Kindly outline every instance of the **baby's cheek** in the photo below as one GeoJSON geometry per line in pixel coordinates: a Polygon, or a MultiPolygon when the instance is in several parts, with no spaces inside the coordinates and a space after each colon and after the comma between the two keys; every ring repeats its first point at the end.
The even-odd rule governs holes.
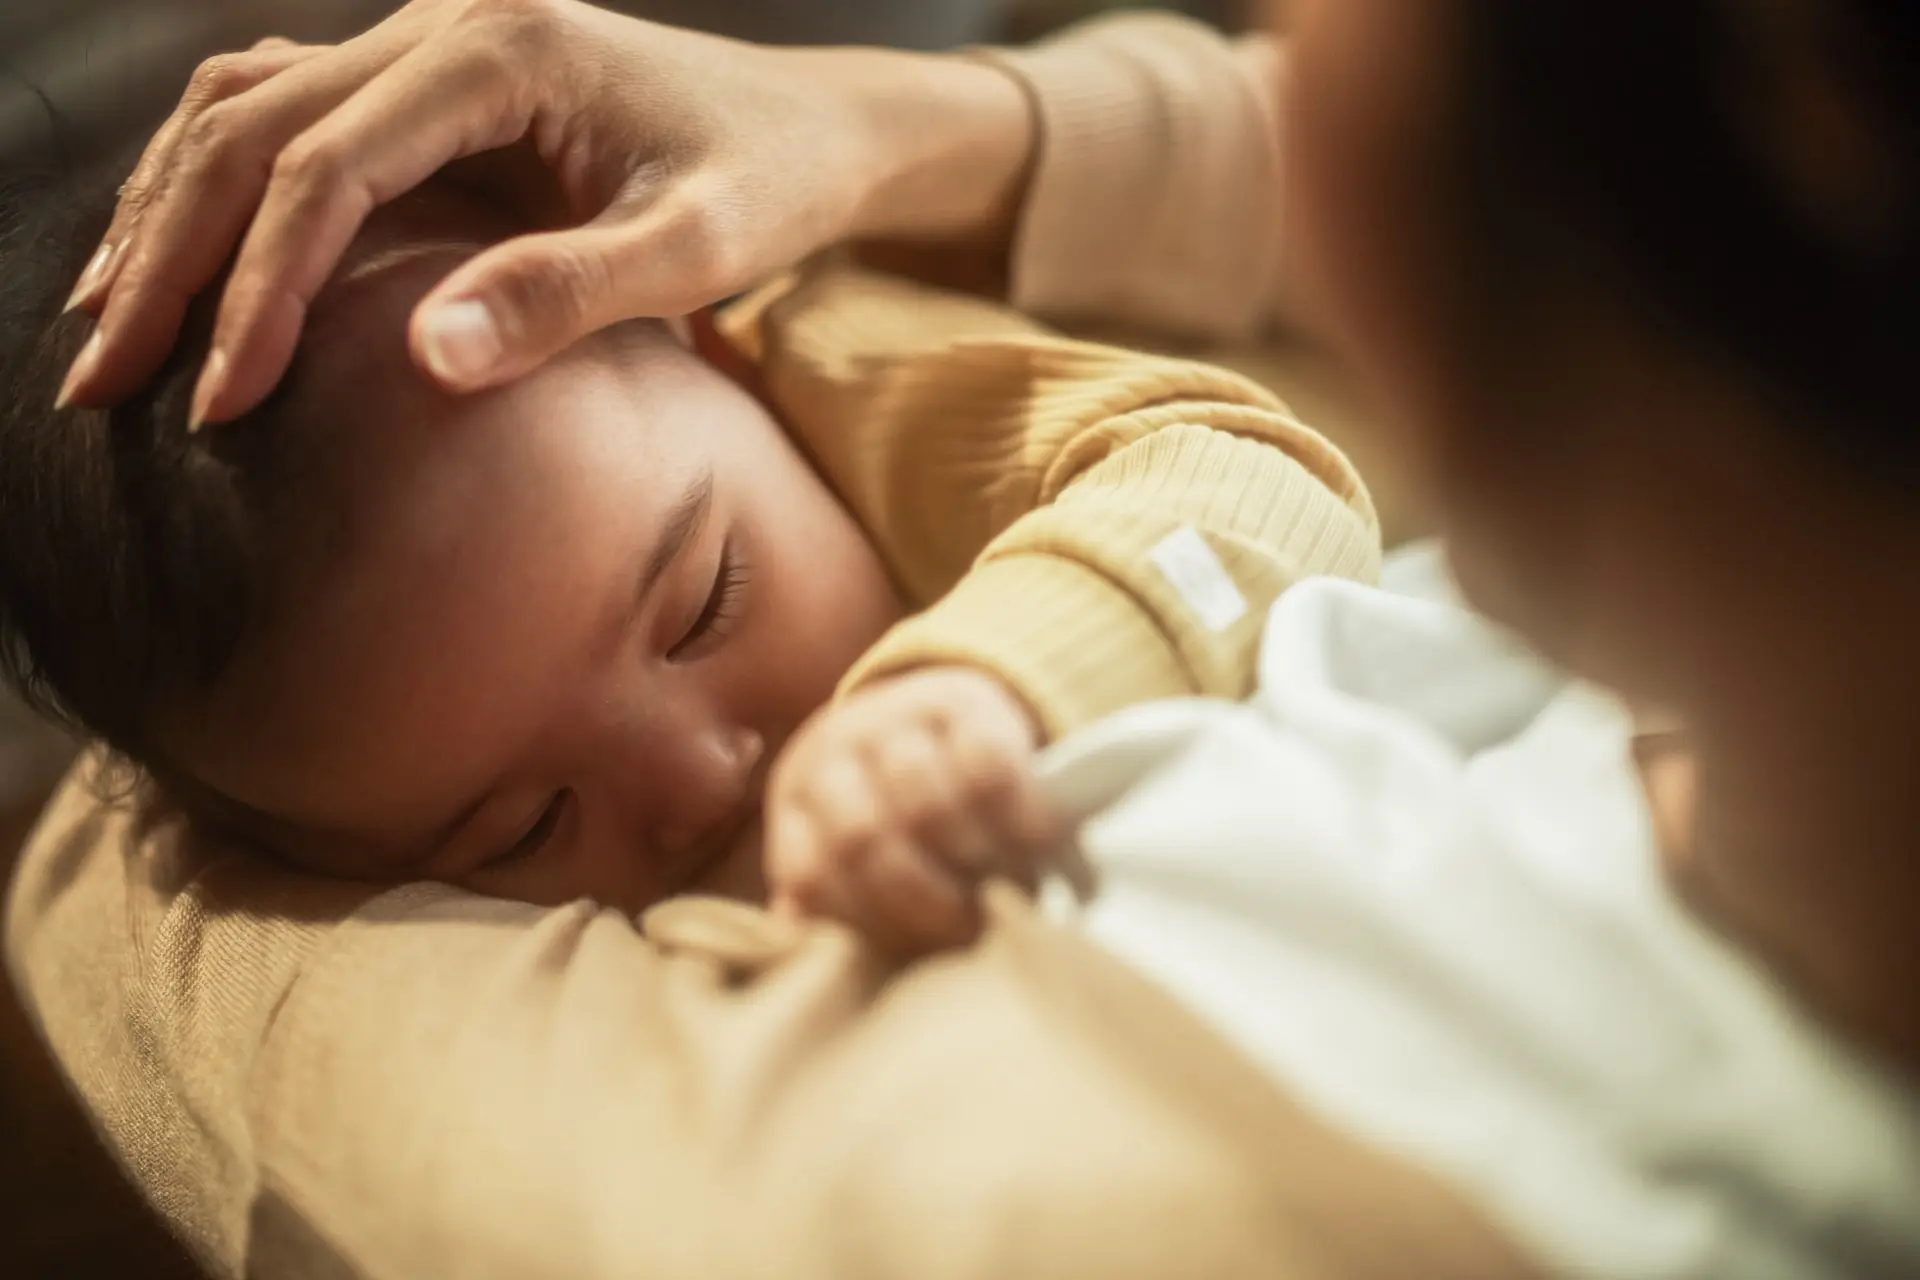
{"type": "Polygon", "coordinates": [[[814,553],[783,566],[779,608],[764,634],[766,670],[780,682],[789,730],[829,700],[841,679],[907,610],[873,550],[849,522],[838,538],[822,538],[812,543],[814,553]]]}
{"type": "Polygon", "coordinates": [[[757,815],[735,839],[729,852],[692,886],[692,892],[756,903],[765,902],[767,897],[763,850],[763,823],[757,815]]]}
{"type": "Polygon", "coordinates": [[[634,916],[665,897],[672,870],[608,818],[612,815],[604,801],[577,800],[570,828],[545,849],[521,861],[500,868],[482,867],[458,881],[461,887],[480,894],[547,907],[565,906],[585,899],[634,916]]]}

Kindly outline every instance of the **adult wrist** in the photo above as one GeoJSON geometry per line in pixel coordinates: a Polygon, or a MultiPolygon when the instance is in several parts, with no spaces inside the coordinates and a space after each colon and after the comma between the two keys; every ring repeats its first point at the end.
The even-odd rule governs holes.
{"type": "Polygon", "coordinates": [[[858,50],[863,56],[842,85],[852,96],[869,155],[864,194],[855,209],[851,238],[1004,244],[1010,237],[1022,204],[1037,145],[1038,128],[1030,98],[1012,73],[964,55],[923,55],[858,50]]]}

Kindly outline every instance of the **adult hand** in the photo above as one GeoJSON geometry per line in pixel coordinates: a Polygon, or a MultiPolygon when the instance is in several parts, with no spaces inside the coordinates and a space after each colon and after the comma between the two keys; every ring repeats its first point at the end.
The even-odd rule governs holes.
{"type": "Polygon", "coordinates": [[[965,60],[867,50],[776,50],[668,28],[568,0],[415,0],[381,24],[338,47],[293,48],[280,43],[208,62],[142,159],[73,302],[100,318],[62,393],[64,401],[104,406],[125,397],[155,373],[175,341],[188,304],[233,261],[195,401],[195,422],[230,419],[260,403],[288,368],[309,305],[370,212],[456,160],[521,143],[547,168],[559,206],[556,228],[506,241],[465,264],[419,303],[408,338],[415,360],[451,391],[473,390],[511,380],[593,330],[630,317],[680,315],[738,290],[826,245],[852,236],[969,236],[1004,222],[1022,183],[1033,132],[1022,92],[997,70],[965,60]]]}
{"type": "Polygon", "coordinates": [[[935,667],[908,673],[867,688],[817,714],[789,743],[773,771],[767,794],[766,872],[775,910],[836,918],[903,956],[968,943],[979,929],[977,888],[988,875],[1007,875],[1031,887],[1064,833],[1033,768],[1040,737],[1026,706],[993,676],[967,667],[935,667]]]}

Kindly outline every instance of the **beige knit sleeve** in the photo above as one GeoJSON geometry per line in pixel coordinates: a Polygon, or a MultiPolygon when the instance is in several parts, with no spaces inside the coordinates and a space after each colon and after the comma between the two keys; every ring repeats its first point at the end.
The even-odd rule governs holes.
{"type": "Polygon", "coordinates": [[[1040,128],[1039,153],[1010,258],[1010,299],[1019,309],[1061,324],[1131,325],[1214,343],[1243,341],[1271,315],[1277,290],[1280,158],[1275,100],[1281,57],[1271,42],[1258,36],[1235,43],[1199,23],[1165,14],[1130,14],[1081,25],[1030,49],[981,51],[976,55],[1016,75],[1031,97],[1040,128]]]}

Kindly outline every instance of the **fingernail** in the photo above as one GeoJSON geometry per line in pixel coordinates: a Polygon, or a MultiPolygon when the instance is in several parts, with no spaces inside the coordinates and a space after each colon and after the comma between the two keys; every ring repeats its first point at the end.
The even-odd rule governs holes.
{"type": "Polygon", "coordinates": [[[63,309],[62,314],[69,313],[85,303],[94,289],[105,276],[117,252],[117,246],[110,243],[103,243],[93,256],[79,278],[63,309]]]}
{"type": "Polygon", "coordinates": [[[75,360],[56,398],[55,411],[64,410],[72,404],[81,385],[92,376],[98,362],[102,339],[97,328],[84,345],[75,360]]]}
{"type": "Polygon", "coordinates": [[[457,387],[470,386],[483,379],[497,364],[502,353],[502,344],[497,324],[486,305],[473,299],[438,304],[427,315],[423,323],[424,356],[430,371],[444,383],[457,387]]]}
{"type": "Polygon", "coordinates": [[[195,390],[186,430],[191,434],[202,429],[217,398],[225,389],[228,365],[227,359],[223,351],[215,349],[207,358],[195,390]]]}

